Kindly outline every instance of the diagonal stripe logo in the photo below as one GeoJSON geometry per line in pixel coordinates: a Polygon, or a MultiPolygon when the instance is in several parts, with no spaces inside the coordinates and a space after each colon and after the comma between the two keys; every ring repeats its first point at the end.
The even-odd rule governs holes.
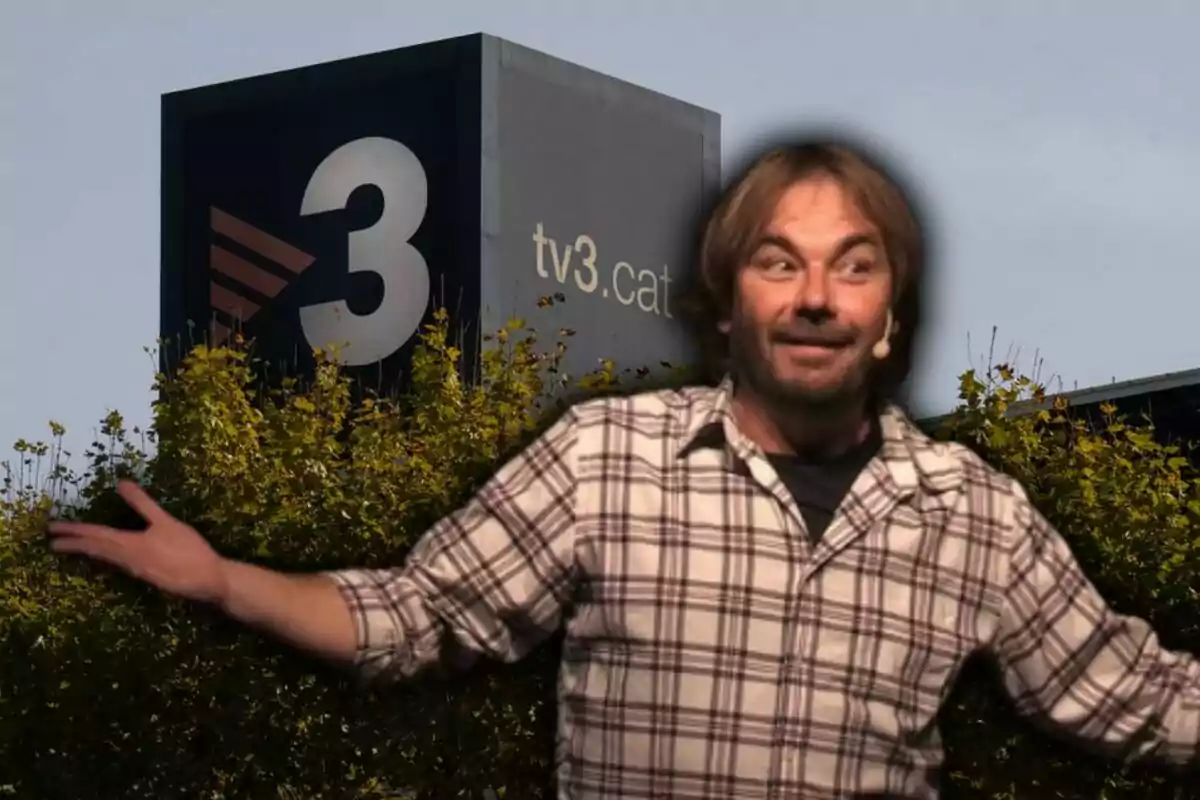
{"type": "Polygon", "coordinates": [[[209,263],[210,271],[211,342],[213,347],[219,347],[228,341],[234,326],[245,324],[258,313],[266,302],[274,299],[293,281],[315,262],[315,257],[253,226],[214,206],[210,208],[210,229],[213,234],[228,241],[277,268],[281,275],[254,263],[225,246],[215,242],[210,245],[209,263]],[[217,276],[236,285],[237,289],[216,280],[217,276]],[[256,295],[260,299],[251,299],[247,294],[256,295]],[[219,320],[218,316],[227,320],[228,324],[219,320]]]}

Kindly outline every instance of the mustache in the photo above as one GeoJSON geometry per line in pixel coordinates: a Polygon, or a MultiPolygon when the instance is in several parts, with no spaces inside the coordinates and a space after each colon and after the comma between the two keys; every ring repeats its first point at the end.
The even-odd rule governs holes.
{"type": "Polygon", "coordinates": [[[796,319],[792,324],[772,330],[771,335],[772,341],[787,344],[832,347],[848,346],[858,339],[858,329],[827,323],[818,324],[796,319]]]}

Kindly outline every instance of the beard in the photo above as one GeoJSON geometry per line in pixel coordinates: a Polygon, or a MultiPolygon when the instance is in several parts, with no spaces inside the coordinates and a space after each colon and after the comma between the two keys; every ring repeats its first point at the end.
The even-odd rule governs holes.
{"type": "Polygon", "coordinates": [[[838,417],[861,405],[868,399],[878,363],[868,348],[862,348],[840,374],[827,378],[805,376],[802,369],[793,377],[784,376],[774,363],[770,352],[771,338],[766,338],[751,322],[735,314],[728,336],[733,375],[763,401],[790,414],[815,417],[838,417]]]}

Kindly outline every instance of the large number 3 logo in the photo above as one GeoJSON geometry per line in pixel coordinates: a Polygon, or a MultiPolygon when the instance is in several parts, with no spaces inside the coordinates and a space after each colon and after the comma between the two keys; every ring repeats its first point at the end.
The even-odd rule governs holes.
{"type": "Polygon", "coordinates": [[[427,309],[431,281],[426,260],[409,241],[423,220],[427,209],[428,189],[426,174],[415,154],[403,144],[386,138],[371,137],[355,140],[336,149],[317,167],[305,191],[300,212],[303,216],[344,209],[352,192],[365,185],[374,185],[382,192],[384,207],[381,217],[371,227],[351,232],[348,237],[348,272],[373,272],[383,280],[383,298],[377,309],[365,316],[352,313],[344,299],[300,308],[301,329],[313,347],[337,347],[339,360],[348,365],[359,366],[375,363],[398,351],[418,329],[427,309]]]}

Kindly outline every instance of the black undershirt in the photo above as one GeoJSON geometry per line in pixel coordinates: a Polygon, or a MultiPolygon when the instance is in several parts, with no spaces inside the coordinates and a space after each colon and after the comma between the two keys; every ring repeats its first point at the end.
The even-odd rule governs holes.
{"type": "Polygon", "coordinates": [[[823,457],[808,455],[768,454],[768,459],[796,502],[807,527],[811,541],[816,544],[827,529],[837,508],[857,478],[882,447],[882,436],[876,419],[867,437],[848,451],[832,457],[823,457]]]}

